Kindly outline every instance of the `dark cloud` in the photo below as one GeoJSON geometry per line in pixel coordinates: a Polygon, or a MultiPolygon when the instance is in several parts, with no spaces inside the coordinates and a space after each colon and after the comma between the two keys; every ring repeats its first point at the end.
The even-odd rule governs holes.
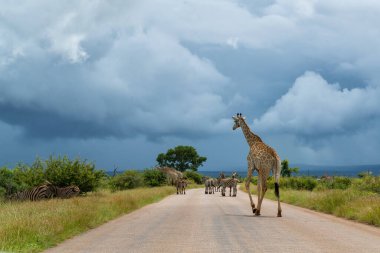
{"type": "MultiPolygon", "coordinates": [[[[0,14],[0,122],[7,123],[2,137],[14,145],[23,146],[6,138],[7,132],[13,132],[10,136],[43,141],[70,140],[72,147],[77,142],[92,143],[84,148],[98,145],[90,142],[96,140],[104,145],[112,138],[121,139],[108,142],[121,147],[127,140],[143,149],[154,145],[167,147],[171,143],[187,142],[202,145],[218,165],[217,157],[223,157],[219,163],[231,164],[229,154],[240,155],[247,149],[243,140],[235,149],[221,148],[224,139],[230,141],[231,115],[242,111],[253,123],[254,129],[287,157],[297,162],[316,161],[321,158],[328,160],[346,145],[343,136],[355,135],[357,139],[374,139],[379,128],[378,96],[380,84],[380,46],[378,25],[380,6],[372,1],[346,1],[344,5],[337,1],[322,2],[310,1],[168,1],[108,1],[96,2],[88,1],[60,3],[39,0],[21,4],[3,3],[0,14]],[[18,130],[11,130],[14,125],[18,130]]],[[[361,150],[353,148],[344,150],[348,157],[361,150]]],[[[370,151],[362,156],[369,160],[376,160],[370,151]]],[[[370,142],[374,150],[380,148],[379,143],[370,142]]],[[[58,143],[53,150],[63,150],[58,143]]],[[[91,155],[98,155],[99,149],[91,155]]]]}

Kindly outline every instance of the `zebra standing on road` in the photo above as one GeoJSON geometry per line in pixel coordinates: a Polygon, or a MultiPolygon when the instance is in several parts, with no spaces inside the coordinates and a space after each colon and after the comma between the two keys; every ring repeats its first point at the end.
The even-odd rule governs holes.
{"type": "Polygon", "coordinates": [[[216,192],[218,192],[220,188],[220,184],[219,180],[214,178],[213,180],[214,190],[216,192]]]}
{"type": "Polygon", "coordinates": [[[230,195],[231,197],[231,192],[233,188],[233,197],[236,197],[237,193],[237,185],[239,181],[236,177],[236,172],[234,172],[231,178],[222,178],[220,179],[220,183],[222,187],[222,196],[225,196],[226,188],[227,187],[231,188],[230,189],[230,195]]]}
{"type": "Polygon", "coordinates": [[[205,183],[205,194],[214,194],[214,189],[215,185],[214,183],[214,179],[210,178],[206,180],[205,183]]]}
{"type": "Polygon", "coordinates": [[[176,183],[177,193],[178,194],[186,194],[185,190],[187,186],[187,181],[183,178],[179,178],[176,183]]]}

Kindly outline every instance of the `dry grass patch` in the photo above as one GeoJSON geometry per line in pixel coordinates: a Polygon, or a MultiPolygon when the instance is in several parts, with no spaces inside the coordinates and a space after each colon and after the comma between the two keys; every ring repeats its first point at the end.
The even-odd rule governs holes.
{"type": "Polygon", "coordinates": [[[54,199],[46,201],[34,202],[10,203],[0,203],[0,251],[27,252],[39,252],[47,248],[51,247],[64,240],[87,230],[95,227],[119,216],[130,212],[143,206],[157,201],[168,195],[173,194],[176,190],[172,187],[158,187],[156,188],[146,188],[136,189],[111,193],[107,191],[103,191],[90,194],[85,197],[79,197],[71,199],[54,199]]]}
{"type": "MultiPolygon", "coordinates": [[[[349,189],[343,190],[336,189],[317,191],[298,190],[286,189],[280,189],[280,200],[286,203],[334,215],[336,216],[354,220],[380,227],[380,194],[348,188],[349,189]]],[[[270,190],[268,190],[264,197],[274,200],[276,200],[274,193],[270,190]]],[[[251,192],[256,195],[256,186],[251,187],[251,192]]],[[[246,192],[245,186],[241,186],[240,189],[246,192]]]]}

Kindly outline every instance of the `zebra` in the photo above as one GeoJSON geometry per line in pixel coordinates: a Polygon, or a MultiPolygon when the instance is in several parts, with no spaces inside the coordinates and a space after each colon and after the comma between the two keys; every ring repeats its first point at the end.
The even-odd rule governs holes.
{"type": "Polygon", "coordinates": [[[222,185],[221,183],[221,179],[224,179],[225,177],[224,173],[222,172],[218,175],[220,176],[216,179],[214,179],[215,191],[219,192],[222,185]]]}
{"type": "Polygon", "coordinates": [[[79,195],[80,191],[79,187],[75,185],[73,185],[65,187],[60,187],[50,184],[52,185],[49,185],[50,188],[54,197],[61,198],[70,198],[79,195]]]}
{"type": "Polygon", "coordinates": [[[186,194],[185,190],[187,186],[187,183],[185,179],[181,178],[177,180],[176,185],[177,190],[177,194],[186,194]]]}
{"type": "Polygon", "coordinates": [[[214,189],[215,185],[214,183],[214,179],[210,178],[206,180],[205,183],[205,194],[214,194],[214,189]]]}
{"type": "Polygon", "coordinates": [[[231,192],[233,188],[233,197],[236,197],[237,193],[237,183],[240,181],[235,177],[237,176],[236,172],[234,172],[231,178],[221,178],[220,180],[220,184],[222,187],[222,196],[225,196],[226,187],[229,187],[230,189],[230,195],[231,197],[231,192]]]}
{"type": "Polygon", "coordinates": [[[35,201],[43,199],[47,199],[52,198],[54,194],[52,190],[50,185],[46,184],[41,185],[28,190],[26,190],[12,194],[8,197],[11,200],[15,200],[24,201],[26,200],[35,201]]]}

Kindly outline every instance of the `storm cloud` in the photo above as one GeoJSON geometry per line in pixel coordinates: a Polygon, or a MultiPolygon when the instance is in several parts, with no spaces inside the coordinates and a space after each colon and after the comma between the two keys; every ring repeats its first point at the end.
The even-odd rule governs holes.
{"type": "MultiPolygon", "coordinates": [[[[68,147],[77,147],[73,153],[82,153],[85,148],[87,157],[99,157],[100,149],[90,147],[105,145],[129,150],[135,146],[141,147],[141,157],[114,156],[100,159],[107,166],[116,161],[144,166],[152,164],[143,160],[144,150],[150,149],[155,151],[183,143],[194,145],[208,155],[210,167],[244,164],[245,143],[231,131],[231,115],[239,111],[247,115],[252,128],[279,151],[280,155],[295,162],[338,163],[333,156],[349,163],[380,162],[376,155],[357,147],[347,147],[346,137],[351,136],[361,143],[370,143],[372,150],[379,150],[378,134],[380,127],[379,95],[380,79],[378,68],[380,64],[380,4],[373,0],[359,1],[271,1],[224,0],[214,1],[100,1],[69,1],[57,3],[45,0],[16,3],[5,1],[0,6],[0,112],[1,140],[14,147],[0,153],[0,158],[5,162],[12,162],[10,150],[21,150],[20,159],[41,154],[68,152],[68,147]],[[364,152],[360,159],[345,159],[364,152]],[[23,148],[28,141],[29,148],[23,148]]],[[[147,157],[155,157],[152,150],[147,157]]]]}

